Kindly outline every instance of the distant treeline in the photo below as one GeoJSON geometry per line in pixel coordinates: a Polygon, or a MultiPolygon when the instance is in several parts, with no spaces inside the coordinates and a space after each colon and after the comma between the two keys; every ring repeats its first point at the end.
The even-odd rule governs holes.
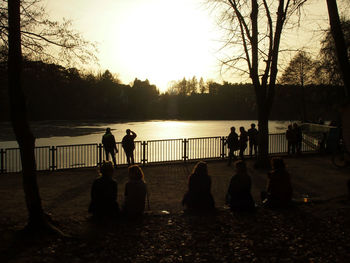
{"type": "MultiPolygon", "coordinates": [[[[107,70],[102,74],[81,74],[76,68],[67,69],[57,65],[40,62],[24,61],[23,84],[27,98],[28,116],[31,120],[86,119],[114,120],[177,119],[257,119],[257,108],[254,89],[251,84],[239,84],[207,82],[205,87],[187,93],[172,91],[161,95],[155,85],[150,84],[148,80],[142,81],[136,78],[131,85],[121,84],[119,80],[107,70]]],[[[306,109],[306,118],[310,120],[325,119],[333,119],[337,117],[337,107],[341,102],[344,95],[342,87],[321,85],[311,85],[304,88],[304,94],[306,109]]],[[[299,86],[287,85],[278,85],[276,89],[276,95],[270,119],[281,120],[302,119],[302,90],[299,86]]],[[[9,109],[6,64],[2,64],[0,71],[0,121],[9,120],[9,109]]]]}

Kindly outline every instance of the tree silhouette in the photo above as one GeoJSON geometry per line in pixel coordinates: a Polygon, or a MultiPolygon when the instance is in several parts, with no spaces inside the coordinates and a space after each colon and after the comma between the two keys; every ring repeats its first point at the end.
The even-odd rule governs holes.
{"type": "MultiPolygon", "coordinates": [[[[335,85],[343,85],[342,74],[340,70],[336,50],[335,43],[332,34],[331,27],[326,32],[321,42],[321,48],[319,54],[319,60],[318,64],[316,68],[316,76],[320,83],[330,84],[335,85]]],[[[349,50],[350,46],[350,20],[341,20],[341,26],[345,41],[346,48],[349,50]]]]}
{"type": "Polygon", "coordinates": [[[20,0],[12,0],[8,2],[8,33],[8,69],[9,91],[11,114],[11,120],[16,139],[19,145],[22,164],[23,182],[23,186],[25,195],[25,199],[28,212],[28,220],[27,229],[36,231],[40,230],[49,231],[57,233],[61,233],[58,229],[53,226],[47,219],[42,209],[41,200],[37,183],[36,172],[36,165],[34,151],[35,143],[35,139],[30,129],[26,116],[26,103],[24,94],[22,90],[21,76],[22,72],[22,58],[21,43],[20,20],[20,0]]]}
{"type": "Polygon", "coordinates": [[[255,91],[258,109],[259,146],[258,155],[258,166],[268,166],[268,147],[269,143],[268,134],[268,122],[275,94],[275,87],[278,69],[277,70],[280,42],[282,33],[286,20],[299,6],[304,0],[286,1],[282,0],[274,1],[270,1],[264,0],[260,1],[254,0],[249,1],[237,0],[211,0],[215,3],[223,10],[222,18],[223,28],[227,28],[227,41],[225,47],[229,50],[234,50],[234,54],[226,59],[222,60],[223,66],[231,69],[238,70],[249,76],[252,81],[255,91]],[[242,53],[237,53],[237,49],[242,50],[242,53]]]}
{"type": "MultiPolygon", "coordinates": [[[[43,0],[20,0],[21,30],[22,51],[24,58],[32,60],[39,60],[51,63],[64,64],[68,66],[78,63],[82,65],[92,62],[97,62],[97,58],[95,54],[97,50],[95,44],[84,39],[81,34],[72,29],[72,22],[68,20],[63,20],[63,22],[54,21],[50,19],[45,11],[43,0]]],[[[0,45],[5,54],[8,48],[7,33],[8,35],[8,10],[6,1],[0,1],[0,45]]]]}
{"type": "Polygon", "coordinates": [[[327,4],[331,31],[335,44],[335,48],[337,56],[339,68],[342,76],[345,88],[346,96],[349,97],[350,95],[350,74],[349,76],[350,68],[350,64],[348,55],[348,51],[343,32],[341,26],[338,10],[337,4],[336,0],[326,0],[327,4]]]}
{"type": "Polygon", "coordinates": [[[282,84],[299,85],[301,92],[300,99],[301,97],[302,119],[303,121],[307,120],[306,112],[305,93],[305,85],[311,84],[315,82],[314,73],[315,62],[311,58],[305,51],[299,51],[295,56],[289,63],[289,64],[283,73],[280,80],[282,84]]]}

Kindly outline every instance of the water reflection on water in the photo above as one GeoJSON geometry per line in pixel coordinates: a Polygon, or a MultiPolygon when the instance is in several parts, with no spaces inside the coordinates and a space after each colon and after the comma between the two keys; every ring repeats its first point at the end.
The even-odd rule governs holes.
{"type": "MultiPolygon", "coordinates": [[[[116,123],[98,123],[92,122],[76,123],[68,122],[65,126],[62,122],[45,122],[45,126],[39,122],[33,124],[37,137],[42,136],[36,140],[36,146],[55,145],[88,144],[89,143],[100,143],[106,127],[110,127],[117,141],[121,141],[125,134],[125,130],[129,128],[138,134],[136,140],[140,141],[153,140],[169,139],[192,138],[203,137],[224,136],[228,135],[231,126],[238,128],[242,125],[246,130],[249,129],[251,123],[257,124],[257,121],[246,120],[242,121],[162,121],[153,120],[155,121],[116,123]]],[[[287,121],[269,121],[269,129],[270,133],[279,133],[284,132],[287,126],[291,122],[287,121]]],[[[0,148],[17,147],[16,141],[0,141],[0,148]]],[[[11,127],[0,128],[5,132],[12,132],[11,127]]]]}

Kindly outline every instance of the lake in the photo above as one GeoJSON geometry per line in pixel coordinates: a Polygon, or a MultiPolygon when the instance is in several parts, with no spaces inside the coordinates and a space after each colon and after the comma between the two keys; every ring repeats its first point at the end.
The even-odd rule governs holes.
{"type": "MultiPolygon", "coordinates": [[[[251,120],[243,120],[235,121],[225,120],[219,121],[215,120],[201,121],[151,120],[152,121],[119,122],[69,121],[50,121],[32,122],[31,127],[36,138],[36,146],[51,146],[96,143],[100,143],[106,128],[110,127],[117,141],[121,141],[125,133],[128,128],[136,132],[137,136],[136,141],[189,138],[224,136],[229,134],[231,126],[235,126],[237,131],[241,125],[247,130],[250,128],[250,124],[254,122],[257,126],[257,121],[251,120]]],[[[10,123],[0,123],[0,148],[5,148],[18,147],[17,142],[15,141],[10,123]]],[[[290,121],[269,121],[269,133],[284,133],[290,121]]]]}

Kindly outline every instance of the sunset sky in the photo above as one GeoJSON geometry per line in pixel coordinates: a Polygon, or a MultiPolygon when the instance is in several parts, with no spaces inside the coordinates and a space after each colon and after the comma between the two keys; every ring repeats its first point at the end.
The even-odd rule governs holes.
{"type": "MultiPolygon", "coordinates": [[[[97,54],[100,66],[94,69],[103,71],[107,69],[118,74],[123,83],[131,83],[135,77],[143,80],[147,78],[162,91],[166,89],[169,81],[196,75],[199,79],[202,75],[205,80],[212,79],[219,82],[223,80],[218,62],[221,36],[216,23],[216,13],[211,11],[203,4],[203,0],[80,0],[47,0],[45,7],[50,16],[56,20],[60,20],[64,17],[73,21],[74,28],[81,33],[87,39],[98,44],[99,53],[97,54]]],[[[308,13],[300,28],[296,28],[285,33],[290,41],[284,43],[289,49],[303,47],[316,54],[319,44],[320,30],[327,26],[328,20],[326,10],[325,1],[313,0],[304,9],[308,13]]],[[[224,80],[236,82],[245,82],[247,79],[241,79],[228,74],[224,76],[224,80]]],[[[294,53],[288,53],[281,59],[288,61],[294,53]]]]}

